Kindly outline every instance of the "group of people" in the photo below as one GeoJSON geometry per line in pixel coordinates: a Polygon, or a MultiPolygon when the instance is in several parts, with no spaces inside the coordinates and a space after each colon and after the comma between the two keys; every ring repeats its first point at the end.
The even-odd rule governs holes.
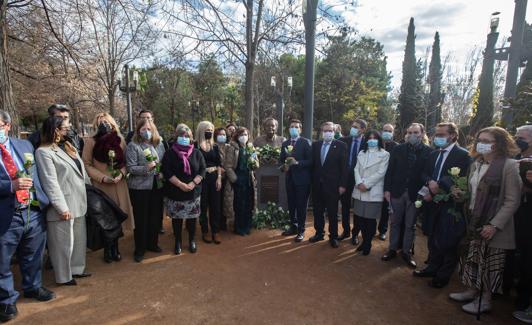
{"type": "Polygon", "coordinates": [[[289,139],[277,135],[277,121],[271,117],[264,122],[266,135],[252,141],[249,130],[232,124],[217,129],[210,121],[201,121],[194,131],[184,124],[177,125],[173,138],[168,142],[160,136],[151,111],[140,111],[134,131],[123,137],[115,120],[108,113],[98,113],[93,123],[94,133],[82,140],[71,127],[69,108],[63,105],[52,105],[41,129],[25,141],[10,135],[11,118],[4,110],[0,113],[0,321],[12,319],[17,315],[16,303],[19,293],[14,289],[11,261],[15,255],[21,271],[24,296],[42,301],[53,299],[55,294],[42,286],[41,277],[46,248],[57,285],[77,285],[76,279],[91,276],[86,270],[87,227],[94,218],[104,234],[104,260],[109,263],[121,260],[118,240],[123,234],[121,224],[134,231],[134,261],[141,262],[147,252],[159,253],[158,235],[165,232],[162,226],[163,215],[170,217],[175,238],[174,254],[182,254],[183,223],[187,228],[188,251],[197,252],[196,225],[198,218],[203,242],[221,244],[219,233],[231,224],[236,235],[246,236],[251,233],[253,212],[257,205],[257,184],[254,171],[260,166],[255,146],[280,146],[279,168],[285,173],[290,225],[282,234],[300,242],[304,240],[307,210],[311,193],[315,233],[308,239],[313,244],[325,239],[325,213],[328,218],[329,243],[334,249],[346,238],[364,255],[370,255],[374,236],[385,241],[389,223],[389,248],[381,258],[388,262],[398,255],[412,268],[418,267],[413,257],[417,215],[423,215],[423,232],[429,236],[427,267],[413,272],[415,277],[431,277],[430,285],[438,289],[446,286],[458,264],[466,291],[449,295],[451,299],[466,303],[462,309],[472,314],[491,310],[491,294],[501,292],[506,251],[518,249],[521,268],[519,288],[520,310],[514,316],[524,320],[531,317],[530,299],[532,291],[532,248],[529,234],[532,229],[529,213],[532,188],[532,172],[527,164],[532,156],[532,126],[519,127],[515,139],[503,128],[491,127],[479,131],[469,152],[458,144],[459,132],[454,123],[439,123],[434,130],[431,144],[423,124],[411,123],[400,143],[394,142],[394,125],[386,124],[379,130],[371,129],[364,119],[354,119],[347,136],[340,137],[340,127],[332,122],[321,124],[319,141],[313,141],[302,136],[302,122],[296,119],[289,121],[289,139]],[[339,213],[342,227],[338,227],[339,213]]]}

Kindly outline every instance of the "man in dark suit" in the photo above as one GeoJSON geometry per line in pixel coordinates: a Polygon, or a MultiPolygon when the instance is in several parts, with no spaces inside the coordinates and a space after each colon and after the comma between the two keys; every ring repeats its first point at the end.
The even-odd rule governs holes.
{"type": "MultiPolygon", "coordinates": [[[[430,191],[423,198],[427,201],[430,223],[432,228],[429,232],[428,246],[429,250],[428,266],[424,269],[414,271],[413,275],[417,277],[432,277],[429,285],[436,288],[442,288],[447,285],[453,273],[458,261],[458,249],[459,243],[465,233],[465,217],[449,213],[449,209],[453,206],[452,199],[448,202],[435,203],[431,200],[439,191],[449,192],[452,185],[449,170],[454,167],[460,168],[460,176],[466,176],[471,162],[468,151],[458,145],[457,140],[459,135],[457,126],[453,123],[441,123],[436,126],[433,142],[437,150],[431,153],[422,174],[423,181],[430,191]]],[[[461,211],[460,206],[456,210],[461,211]]]]}
{"type": "Polygon", "coordinates": [[[22,276],[22,287],[25,297],[35,299],[39,301],[47,301],[54,298],[55,294],[42,286],[42,260],[46,239],[46,228],[44,216],[44,210],[49,202],[40,185],[36,168],[32,166],[30,171],[26,170],[24,165],[27,160],[33,160],[33,148],[30,142],[8,137],[11,125],[11,118],[7,112],[0,110],[0,255],[0,321],[4,322],[17,317],[16,301],[20,294],[14,289],[13,276],[11,269],[11,259],[16,253],[22,276]],[[29,177],[23,177],[18,173],[24,170],[29,177]],[[32,200],[38,201],[38,205],[31,204],[32,200]],[[33,185],[35,192],[30,191],[33,185]]]}
{"type": "MultiPolygon", "coordinates": [[[[343,137],[339,140],[346,144],[347,150],[346,168],[347,170],[347,184],[346,191],[341,195],[342,215],[342,226],[343,230],[342,235],[337,239],[342,240],[351,237],[350,228],[350,211],[352,203],[352,195],[355,184],[354,171],[357,161],[357,156],[362,146],[363,136],[367,128],[367,122],[362,119],[357,119],[352,122],[349,136],[343,137]]],[[[358,220],[353,220],[353,234],[352,243],[356,246],[358,243],[358,234],[360,231],[358,225],[358,220]]]]}
{"type": "Polygon", "coordinates": [[[300,136],[302,129],[301,120],[293,119],[290,123],[289,131],[290,135],[290,139],[283,142],[281,149],[280,159],[281,167],[286,173],[285,179],[290,218],[291,223],[290,228],[281,234],[285,236],[297,235],[295,239],[296,242],[301,242],[304,238],[305,225],[308,201],[310,190],[312,170],[312,150],[310,140],[300,136]]]}
{"type": "Polygon", "coordinates": [[[314,215],[314,227],[316,231],[315,235],[308,240],[312,243],[324,240],[324,214],[326,209],[329,222],[329,238],[332,248],[338,248],[338,224],[337,220],[338,204],[339,197],[346,191],[347,180],[346,157],[347,149],[345,143],[334,139],[334,123],[330,122],[325,122],[321,127],[323,139],[312,144],[312,184],[314,215]]]}
{"type": "Polygon", "coordinates": [[[407,142],[396,146],[391,155],[385,179],[384,190],[385,201],[389,202],[392,208],[390,239],[389,250],[383,255],[382,260],[388,261],[396,257],[397,250],[401,249],[401,254],[406,263],[410,266],[416,268],[416,263],[412,257],[411,252],[415,238],[416,208],[414,203],[418,196],[418,191],[423,187],[423,180],[420,172],[424,167],[431,151],[430,147],[422,143],[422,140],[425,135],[425,130],[423,125],[418,123],[412,123],[407,129],[407,142]]]}
{"type": "MultiPolygon", "coordinates": [[[[384,149],[391,154],[393,149],[399,144],[393,140],[394,136],[394,126],[389,123],[383,125],[381,135],[384,142],[384,149]]],[[[382,206],[381,217],[379,221],[378,228],[379,233],[378,238],[383,241],[386,240],[386,234],[388,230],[389,214],[389,205],[388,201],[384,200],[382,206]]]]}

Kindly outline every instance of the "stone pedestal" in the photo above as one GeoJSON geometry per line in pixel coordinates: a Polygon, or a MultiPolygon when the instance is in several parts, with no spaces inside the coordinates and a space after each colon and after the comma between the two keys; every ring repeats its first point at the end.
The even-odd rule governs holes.
{"type": "Polygon", "coordinates": [[[285,184],[285,173],[281,172],[276,164],[263,164],[260,168],[255,171],[257,182],[258,208],[263,210],[268,202],[272,202],[286,210],[288,209],[287,198],[285,184]]]}

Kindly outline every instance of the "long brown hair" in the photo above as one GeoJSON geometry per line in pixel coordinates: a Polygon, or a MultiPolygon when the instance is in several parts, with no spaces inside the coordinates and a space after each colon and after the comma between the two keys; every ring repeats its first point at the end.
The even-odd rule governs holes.
{"type": "Polygon", "coordinates": [[[498,157],[502,157],[511,158],[518,154],[520,150],[515,143],[511,135],[504,129],[500,127],[494,126],[481,129],[476,135],[475,140],[472,145],[470,149],[471,156],[476,159],[482,156],[476,150],[476,146],[478,142],[478,138],[481,133],[489,133],[494,137],[495,141],[493,145],[493,154],[498,157]]]}
{"type": "Polygon", "coordinates": [[[136,125],[134,135],[132,139],[135,143],[142,143],[145,139],[141,137],[140,133],[140,129],[146,125],[148,125],[151,129],[152,137],[150,141],[153,146],[157,147],[161,141],[161,138],[155,125],[151,120],[145,119],[139,119],[139,120],[136,125]]]}

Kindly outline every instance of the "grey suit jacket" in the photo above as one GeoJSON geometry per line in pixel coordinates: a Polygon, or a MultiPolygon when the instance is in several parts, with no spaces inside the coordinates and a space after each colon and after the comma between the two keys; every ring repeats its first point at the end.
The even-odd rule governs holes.
{"type": "Polygon", "coordinates": [[[140,190],[152,190],[154,178],[156,171],[154,168],[149,172],[147,166],[148,162],[143,151],[149,148],[153,156],[158,157],[158,162],[161,162],[165,152],[162,140],[156,148],[152,146],[144,143],[138,143],[131,141],[127,146],[125,153],[126,157],[126,167],[129,174],[127,182],[129,189],[140,190]]]}
{"type": "Polygon", "coordinates": [[[90,184],[90,180],[87,174],[81,158],[76,154],[82,166],[82,171],[80,171],[71,157],[59,147],[55,146],[39,147],[35,153],[39,176],[41,181],[42,188],[49,198],[51,205],[47,212],[47,221],[54,221],[62,220],[61,214],[67,211],[71,213],[73,218],[81,217],[85,215],[87,210],[87,197],[85,184],[90,184]]]}

